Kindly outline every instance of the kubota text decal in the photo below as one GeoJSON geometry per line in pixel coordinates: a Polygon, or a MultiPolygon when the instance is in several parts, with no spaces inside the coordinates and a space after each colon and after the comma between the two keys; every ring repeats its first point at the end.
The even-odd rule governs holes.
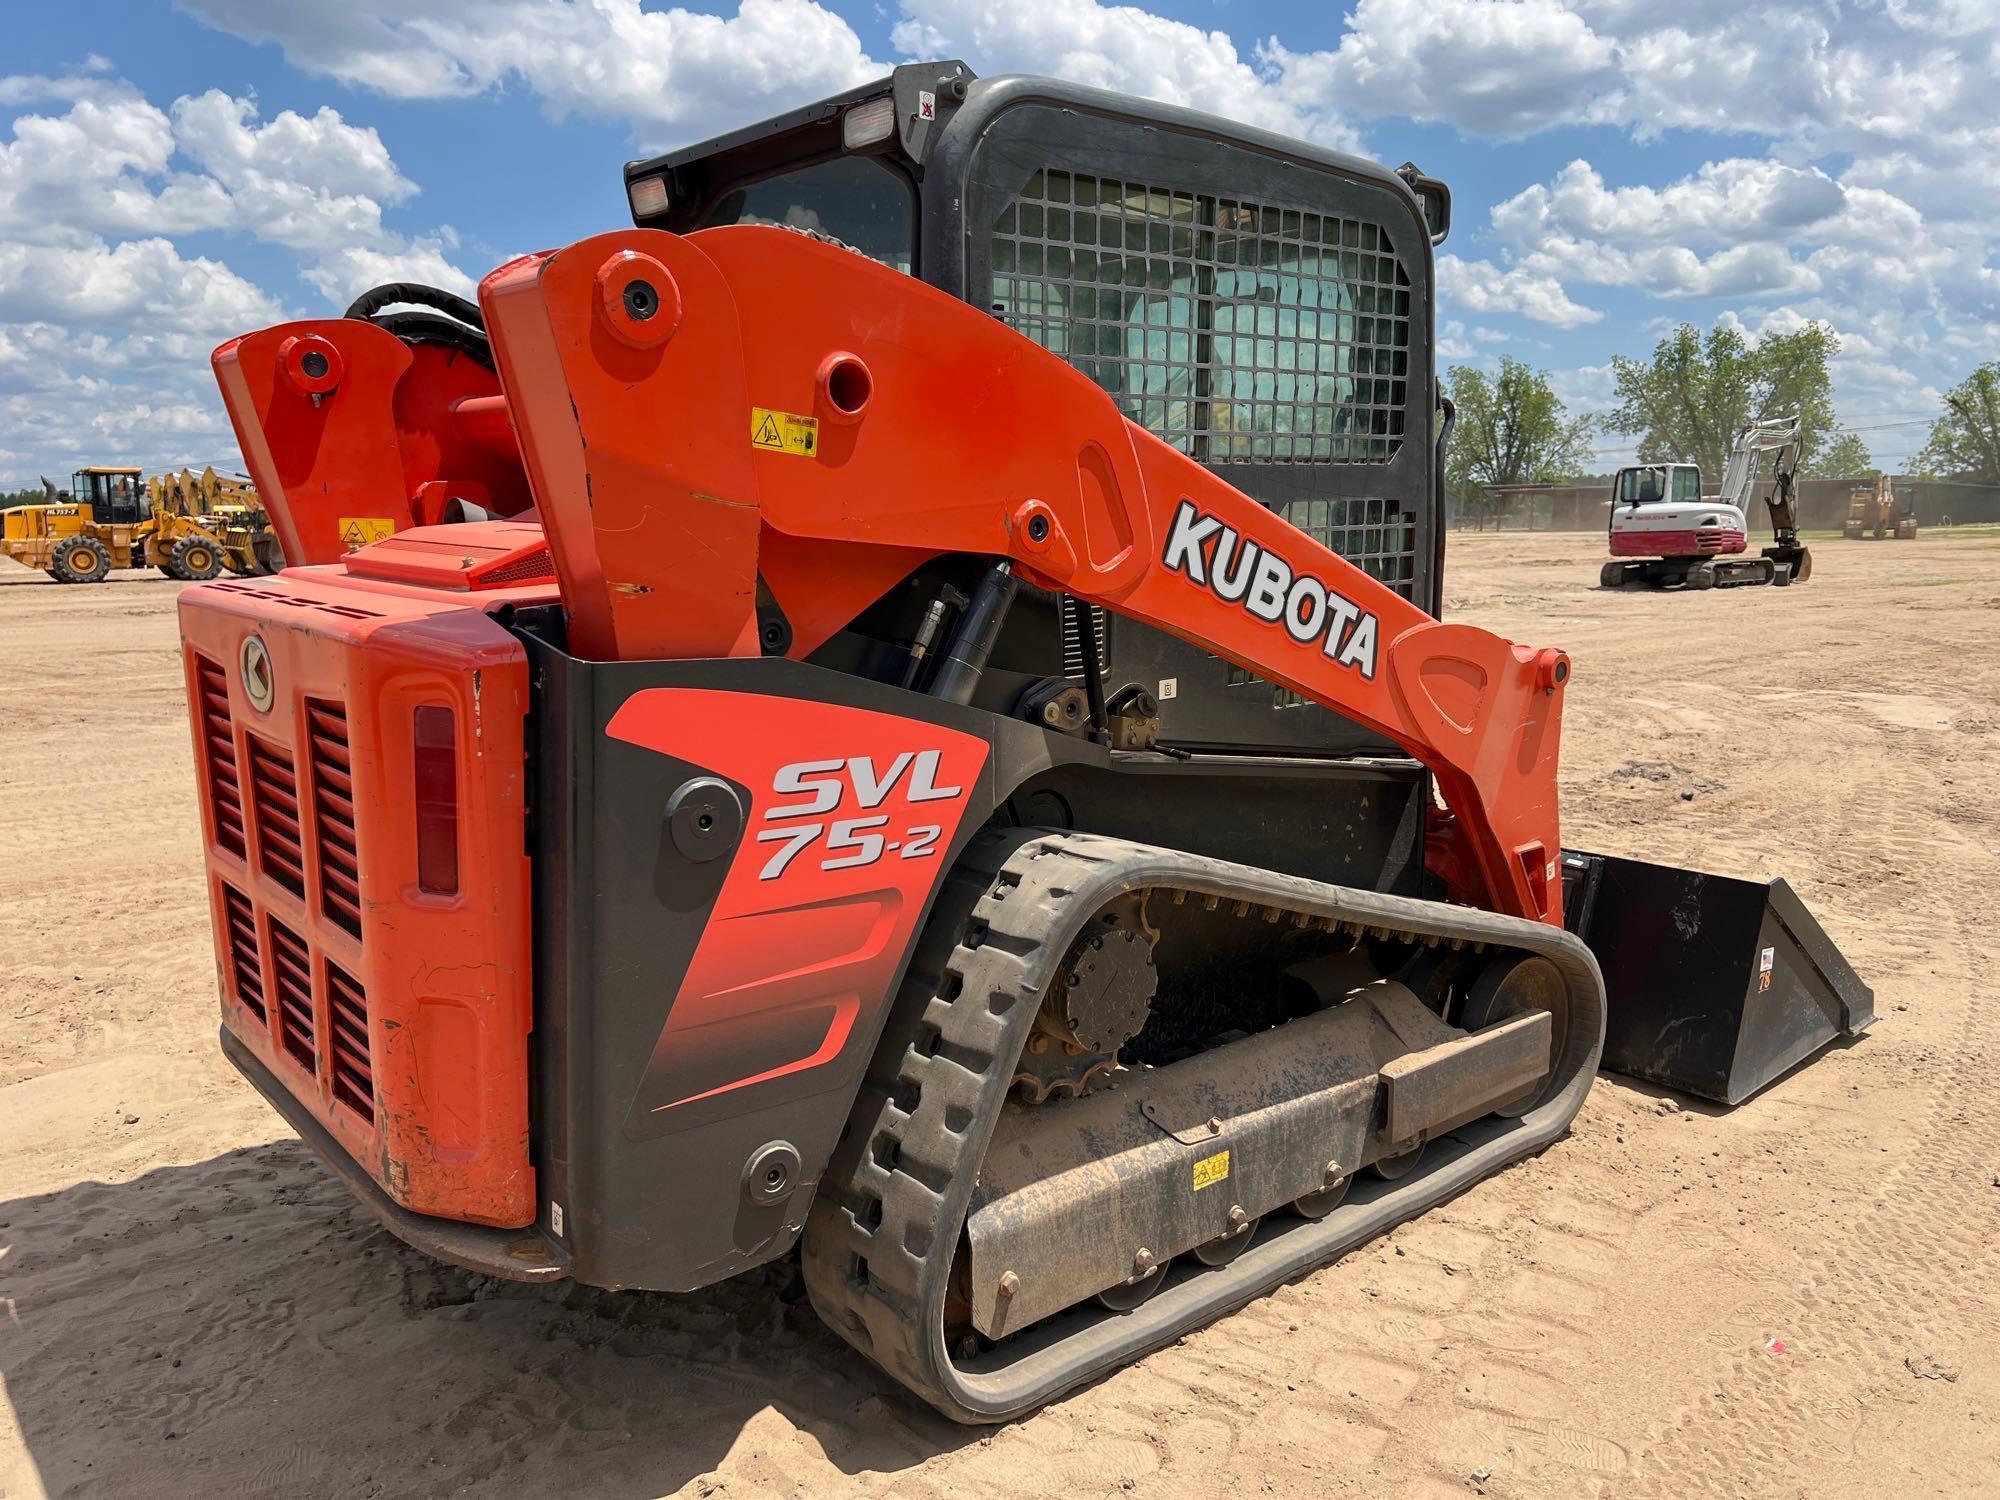
{"type": "Polygon", "coordinates": [[[1318,644],[1325,657],[1372,680],[1376,676],[1380,627],[1376,615],[1360,608],[1319,578],[1297,571],[1287,560],[1266,546],[1239,534],[1219,517],[1205,514],[1185,498],[1178,505],[1162,554],[1163,564],[1263,622],[1281,627],[1300,645],[1318,644]]]}

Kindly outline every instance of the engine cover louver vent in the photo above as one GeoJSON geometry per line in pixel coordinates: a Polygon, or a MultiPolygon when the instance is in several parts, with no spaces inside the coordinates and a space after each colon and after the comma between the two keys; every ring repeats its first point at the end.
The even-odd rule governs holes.
{"type": "Polygon", "coordinates": [[[250,789],[262,871],[295,895],[304,896],[304,860],[296,776],[293,761],[286,752],[253,735],[247,740],[250,789]]]}
{"type": "Polygon", "coordinates": [[[306,706],[306,731],[309,738],[310,776],[323,914],[357,939],[362,935],[358,857],[346,709],[339,703],[310,699],[306,706]]]}
{"type": "Polygon", "coordinates": [[[196,656],[196,710],[200,727],[208,793],[218,847],[240,858],[246,854],[242,802],[225,670],[207,657],[196,656]]]}
{"type": "Polygon", "coordinates": [[[312,991],[309,950],[304,940],[273,918],[269,923],[272,963],[271,985],[276,999],[281,1043],[289,1056],[308,1072],[317,1075],[316,1029],[312,991]]]}
{"type": "Polygon", "coordinates": [[[366,995],[360,983],[330,961],[326,968],[329,1006],[332,1088],[335,1099],[372,1123],[374,1116],[372,1064],[366,995]]]}
{"type": "Polygon", "coordinates": [[[267,1020],[261,964],[257,939],[255,911],[249,900],[236,890],[225,885],[223,889],[225,932],[233,992],[237,999],[261,1021],[267,1020]]]}

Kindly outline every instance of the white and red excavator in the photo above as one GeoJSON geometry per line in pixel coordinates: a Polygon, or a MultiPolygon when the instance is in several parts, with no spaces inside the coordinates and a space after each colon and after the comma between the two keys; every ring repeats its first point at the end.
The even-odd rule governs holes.
{"type": "Polygon", "coordinates": [[[1620,469],[1614,480],[1608,530],[1610,557],[1601,570],[1600,584],[1609,590],[1636,585],[1697,589],[1768,584],[1783,586],[1811,577],[1811,555],[1796,533],[1795,484],[1803,447],[1801,417],[1794,415],[1755,422],[1743,429],[1732,447],[1718,495],[1704,496],[1700,467],[1691,463],[1644,464],[1620,469]],[[1770,489],[1764,498],[1771,520],[1774,542],[1755,557],[1747,557],[1747,509],[1762,453],[1775,452],[1770,489]]]}

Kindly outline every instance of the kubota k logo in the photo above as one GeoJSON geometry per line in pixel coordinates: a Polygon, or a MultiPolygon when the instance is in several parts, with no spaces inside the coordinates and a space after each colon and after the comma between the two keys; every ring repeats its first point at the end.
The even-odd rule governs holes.
{"type": "Polygon", "coordinates": [[[275,693],[275,673],[268,651],[260,636],[253,634],[244,640],[239,657],[240,678],[246,695],[254,709],[260,713],[268,713],[274,701],[275,693]]]}

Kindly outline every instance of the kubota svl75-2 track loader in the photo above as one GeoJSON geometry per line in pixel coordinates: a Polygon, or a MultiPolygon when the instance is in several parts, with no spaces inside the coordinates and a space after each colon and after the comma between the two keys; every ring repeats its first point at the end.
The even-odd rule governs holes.
{"type": "MultiPolygon", "coordinates": [[[[627,174],[640,225],[499,267],[470,302],[402,286],[346,318],[285,325],[231,341],[214,360],[248,463],[294,568],[182,594],[227,1052],[390,1229],[419,1248],[498,1276],[683,1291],[798,1251],[814,1306],[850,1343],[953,1418],[1001,1420],[1100,1374],[1420,1211],[1561,1135],[1589,1089],[1607,1026],[1600,964],[1563,923],[1565,889],[1637,926],[1630,964],[1672,971],[1643,941],[1706,912],[1643,885],[1647,867],[1561,851],[1555,773],[1569,658],[1436,618],[1440,541],[1430,250],[1448,215],[1440,186],[1168,108],[935,64],[627,174]],[[419,526],[455,504],[497,519],[419,526]]],[[[1816,1000],[1829,958],[1790,943],[1762,982],[1816,1000]]],[[[1692,1025],[1678,1058],[1742,1077],[1714,1026],[1692,1025]]],[[[1832,1035],[1792,1015],[1773,1035],[1787,1047],[1832,1035]]],[[[1754,922],[1700,962],[1751,957],[1754,922]]]]}

